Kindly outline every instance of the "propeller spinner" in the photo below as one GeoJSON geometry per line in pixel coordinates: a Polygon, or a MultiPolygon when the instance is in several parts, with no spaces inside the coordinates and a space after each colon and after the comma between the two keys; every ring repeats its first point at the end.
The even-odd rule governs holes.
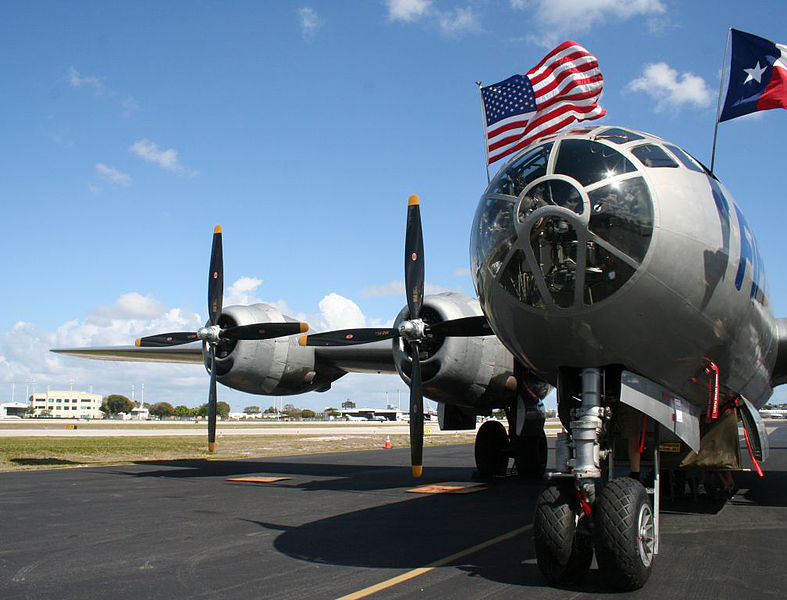
{"type": "Polygon", "coordinates": [[[484,316],[468,317],[428,324],[420,318],[424,289],[424,268],[423,245],[419,200],[418,195],[411,195],[408,200],[405,248],[405,285],[409,318],[401,322],[397,329],[389,328],[364,328],[332,331],[300,337],[299,343],[304,346],[341,346],[362,344],[385,339],[401,338],[409,344],[412,367],[410,382],[410,432],[412,472],[414,477],[421,478],[423,467],[423,433],[424,415],[422,381],[419,345],[429,337],[435,335],[466,337],[493,334],[484,316]]]}
{"type": "Polygon", "coordinates": [[[201,340],[208,350],[210,358],[210,383],[208,401],[208,451],[215,452],[215,445],[217,396],[215,366],[216,348],[223,340],[263,340],[301,333],[308,331],[308,324],[300,322],[280,322],[260,323],[222,328],[218,323],[223,307],[223,257],[221,228],[218,224],[214,230],[208,281],[208,302],[209,324],[195,332],[179,332],[160,334],[140,338],[135,341],[138,347],[158,347],[179,345],[201,340]]]}

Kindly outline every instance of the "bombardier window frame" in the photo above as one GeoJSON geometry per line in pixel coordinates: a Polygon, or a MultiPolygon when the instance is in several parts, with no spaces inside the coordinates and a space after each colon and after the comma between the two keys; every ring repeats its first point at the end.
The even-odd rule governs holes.
{"type": "Polygon", "coordinates": [[[679,147],[671,144],[663,144],[667,151],[677,158],[679,162],[689,170],[700,173],[705,173],[705,169],[701,166],[697,160],[693,158],[690,154],[683,150],[679,147]]]}
{"type": "Polygon", "coordinates": [[[487,188],[486,195],[505,195],[517,198],[526,187],[534,180],[549,174],[552,167],[552,162],[554,151],[554,142],[549,141],[530,148],[515,156],[503,166],[487,188]],[[543,156],[545,150],[546,154],[546,160],[543,167],[543,173],[534,178],[530,178],[530,173],[522,177],[521,172],[517,177],[526,179],[523,185],[520,181],[515,181],[509,174],[516,169],[518,164],[525,161],[529,157],[533,160],[540,157],[539,150],[543,156]],[[504,190],[501,187],[501,183],[507,176],[510,183],[509,187],[504,190]]]}
{"type": "Polygon", "coordinates": [[[679,162],[673,159],[670,155],[664,148],[657,144],[650,142],[638,145],[629,149],[631,153],[643,167],[650,169],[667,168],[679,168],[679,162]],[[649,164],[646,160],[651,160],[651,157],[644,157],[639,155],[637,151],[642,152],[645,148],[654,149],[661,152],[662,156],[653,158],[658,161],[663,161],[660,163],[649,164]],[[670,162],[663,162],[665,158],[670,162]]]}

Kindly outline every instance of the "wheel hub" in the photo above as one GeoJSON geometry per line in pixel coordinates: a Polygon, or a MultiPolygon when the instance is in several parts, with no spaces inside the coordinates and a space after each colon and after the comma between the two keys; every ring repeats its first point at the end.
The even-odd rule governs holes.
{"type": "Polygon", "coordinates": [[[652,510],[648,504],[644,504],[640,509],[638,516],[638,530],[637,545],[642,562],[644,566],[648,567],[651,563],[653,559],[655,547],[654,524],[652,510]]]}

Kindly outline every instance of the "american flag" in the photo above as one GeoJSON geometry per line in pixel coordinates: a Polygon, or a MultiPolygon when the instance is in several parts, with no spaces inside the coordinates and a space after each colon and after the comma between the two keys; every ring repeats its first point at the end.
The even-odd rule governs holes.
{"type": "Polygon", "coordinates": [[[525,147],[538,138],[555,132],[573,122],[600,118],[607,112],[596,103],[603,89],[603,78],[596,58],[576,42],[566,41],[552,51],[537,65],[524,75],[515,75],[500,82],[481,89],[484,111],[489,164],[525,147]]]}

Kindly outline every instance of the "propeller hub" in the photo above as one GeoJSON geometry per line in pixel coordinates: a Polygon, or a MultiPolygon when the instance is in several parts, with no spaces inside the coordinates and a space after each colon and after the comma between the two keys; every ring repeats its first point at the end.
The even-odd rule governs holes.
{"type": "Polygon", "coordinates": [[[198,330],[197,335],[198,338],[210,344],[214,345],[218,344],[220,340],[220,336],[221,328],[217,325],[210,325],[212,326],[203,327],[198,330]]]}
{"type": "Polygon", "coordinates": [[[398,330],[401,337],[408,342],[425,340],[426,336],[426,323],[421,319],[415,319],[413,320],[405,320],[400,323],[398,327],[398,330]]]}

